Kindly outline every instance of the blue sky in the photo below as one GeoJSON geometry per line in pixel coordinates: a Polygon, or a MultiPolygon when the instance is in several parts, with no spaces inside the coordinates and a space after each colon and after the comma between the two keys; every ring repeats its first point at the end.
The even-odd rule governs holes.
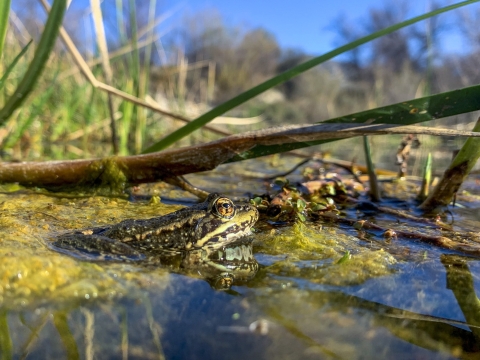
{"type": "MultiPolygon", "coordinates": [[[[343,14],[351,21],[360,21],[365,18],[370,8],[383,8],[395,0],[336,0],[332,1],[312,0],[293,1],[289,0],[189,0],[178,1],[172,0],[163,0],[159,5],[166,10],[171,9],[180,4],[182,5],[176,16],[179,17],[186,13],[193,13],[207,9],[217,9],[222,15],[225,20],[226,24],[243,25],[250,27],[262,27],[274,34],[281,46],[301,49],[310,54],[319,54],[329,51],[340,44],[335,42],[336,34],[331,30],[334,20],[343,14]]],[[[450,53],[462,50],[462,43],[455,29],[451,29],[443,36],[444,42],[442,46],[444,51],[450,53]]],[[[404,0],[409,9],[409,18],[428,11],[430,0],[404,0]]],[[[469,11],[478,4],[466,6],[462,11],[469,11]]],[[[442,20],[449,21],[444,14],[442,20]]]]}
{"type": "MultiPolygon", "coordinates": [[[[354,24],[358,22],[363,23],[368,15],[369,10],[373,8],[382,9],[394,3],[404,3],[409,10],[408,18],[427,12],[431,2],[436,1],[444,6],[449,4],[461,2],[458,0],[335,0],[331,1],[321,0],[165,0],[157,0],[157,12],[161,14],[177,8],[175,15],[164,24],[159,26],[158,31],[182,26],[182,20],[186,15],[190,15],[207,10],[216,10],[221,14],[227,25],[242,26],[249,28],[262,27],[273,34],[282,48],[292,48],[301,50],[312,55],[318,55],[329,51],[341,45],[333,29],[335,19],[342,15],[354,24]]],[[[468,51],[458,29],[451,25],[441,36],[441,49],[436,49],[446,53],[460,53],[468,51]]],[[[476,3],[439,16],[441,23],[450,23],[461,12],[479,11],[480,3],[476,3]]],[[[115,25],[114,16],[115,0],[103,0],[104,16],[109,17],[110,23],[115,25]]],[[[71,7],[84,13],[89,6],[89,0],[73,0],[71,7]]],[[[148,5],[151,0],[134,0],[138,4],[148,5]]],[[[354,27],[358,29],[363,26],[354,27]]],[[[127,0],[122,1],[128,4],[127,0]]]]}

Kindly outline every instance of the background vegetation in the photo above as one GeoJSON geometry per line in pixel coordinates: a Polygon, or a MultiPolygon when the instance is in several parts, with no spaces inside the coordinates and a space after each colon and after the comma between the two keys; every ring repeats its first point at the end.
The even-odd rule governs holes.
{"type": "MultiPolygon", "coordinates": [[[[166,27],[164,22],[175,9],[161,9],[154,0],[146,1],[107,0],[102,3],[103,21],[110,60],[111,80],[99,58],[101,50],[98,33],[93,23],[91,7],[67,12],[64,25],[97,79],[135,96],[166,111],[193,119],[212,107],[312,57],[298,50],[281,48],[272,34],[261,28],[245,28],[225,23],[219,14],[211,12],[188,15],[175,27],[166,27]]],[[[340,60],[331,61],[270,90],[218,119],[212,126],[233,133],[275,125],[298,123],[312,123],[347,114],[480,83],[479,38],[478,21],[480,14],[479,7],[467,7],[395,32],[354,50],[340,60]],[[453,27],[461,29],[466,46],[461,55],[444,52],[441,45],[442,34],[453,27]]],[[[120,154],[136,154],[180,126],[182,122],[115,97],[111,99],[116,128],[111,125],[107,94],[96,89],[80,72],[71,55],[59,40],[46,68],[27,103],[0,130],[0,148],[4,159],[31,160],[112,155],[112,130],[118,132],[120,154]]],[[[16,0],[12,6],[0,73],[32,38],[37,39],[43,28],[46,16],[45,10],[28,0],[16,0]]],[[[366,10],[361,21],[352,22],[345,18],[337,18],[330,29],[338,35],[338,43],[343,44],[364,35],[400,22],[408,17],[408,4],[391,1],[383,8],[366,10]]],[[[0,95],[1,104],[17,85],[33,55],[33,50],[29,49],[16,66],[0,95]]],[[[469,130],[473,127],[474,116],[468,114],[434,121],[438,124],[469,130]]],[[[214,139],[220,136],[204,129],[179,142],[176,146],[214,139]]],[[[450,141],[443,139],[439,144],[446,148],[450,141]]],[[[396,142],[390,155],[393,160],[396,142]]]]}

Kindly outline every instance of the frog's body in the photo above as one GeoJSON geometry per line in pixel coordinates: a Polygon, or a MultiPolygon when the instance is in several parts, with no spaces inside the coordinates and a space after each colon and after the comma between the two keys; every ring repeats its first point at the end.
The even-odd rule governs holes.
{"type": "Polygon", "coordinates": [[[258,219],[258,210],[250,204],[235,204],[229,199],[218,194],[211,194],[205,202],[172,213],[165,216],[143,220],[126,220],[109,227],[89,229],[59,236],[53,244],[56,249],[76,250],[80,249],[84,252],[95,254],[99,257],[108,258],[117,255],[136,257],[140,254],[148,254],[156,251],[169,249],[178,250],[191,250],[201,248],[205,246],[212,247],[229,243],[250,233],[252,227],[258,219]]]}

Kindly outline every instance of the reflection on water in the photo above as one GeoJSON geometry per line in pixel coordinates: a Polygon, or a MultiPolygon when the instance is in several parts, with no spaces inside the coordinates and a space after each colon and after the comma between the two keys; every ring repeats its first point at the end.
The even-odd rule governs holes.
{"type": "Polygon", "coordinates": [[[143,358],[187,358],[191,359],[216,358],[347,358],[351,359],[384,358],[392,359],[419,358],[448,359],[454,357],[476,359],[480,357],[479,318],[479,301],[473,288],[474,278],[467,264],[480,268],[479,261],[456,256],[442,256],[443,282],[438,278],[428,285],[430,271],[439,272],[439,267],[427,265],[427,271],[416,273],[413,268],[405,268],[407,276],[416,276],[423,289],[417,289],[416,297],[426,294],[419,312],[405,309],[413,306],[412,302],[396,307],[385,304],[397,293],[385,290],[395,286],[397,292],[402,292],[401,277],[379,278],[376,294],[365,293],[363,298],[353,293],[362,293],[362,285],[342,288],[312,284],[269,272],[267,267],[262,268],[254,281],[242,286],[234,286],[235,293],[217,291],[202,280],[174,274],[169,276],[168,285],[163,289],[152,289],[141,287],[114,301],[100,299],[12,310],[5,305],[0,313],[1,358],[143,358]],[[447,298],[444,303],[437,304],[428,300],[429,291],[447,298]],[[262,318],[267,325],[262,332],[249,329],[250,325],[262,318]],[[269,277],[275,278],[270,287],[265,285],[269,277]],[[378,302],[368,299],[369,295],[382,299],[378,302]]]}
{"type": "MultiPolygon", "coordinates": [[[[150,255],[144,255],[140,258],[119,257],[109,256],[115,261],[133,262],[142,267],[151,269],[164,268],[170,271],[204,279],[216,290],[230,290],[233,284],[238,285],[243,284],[254,277],[258,269],[258,263],[253,254],[252,237],[246,237],[234,242],[220,247],[211,248],[207,247],[200,249],[187,251],[175,250],[175,251],[159,249],[150,255]]],[[[65,248],[56,246],[54,242],[47,244],[51,249],[81,260],[98,261],[97,257],[89,251],[84,251],[80,248],[65,248]]],[[[102,255],[101,259],[106,259],[102,255]]]]}
{"type": "MultiPolygon", "coordinates": [[[[0,197],[0,359],[80,358],[85,359],[197,359],[214,358],[243,359],[247,358],[270,359],[480,359],[480,302],[477,295],[480,285],[480,260],[453,254],[449,251],[405,239],[386,240],[373,236],[359,240],[355,229],[340,229],[328,223],[279,227],[259,226],[254,236],[253,251],[250,240],[214,251],[203,250],[153,257],[140,262],[86,262],[52,251],[39,240],[56,231],[102,225],[99,218],[113,224],[127,218],[157,216],[165,211],[164,207],[148,204],[132,204],[124,200],[99,198],[67,199],[16,194],[0,197]],[[351,259],[344,261],[346,254],[351,254],[351,259]]],[[[479,227],[472,217],[468,222],[470,230],[479,227]]]]}
{"type": "Polygon", "coordinates": [[[442,263],[445,267],[447,274],[447,288],[452,291],[472,332],[476,338],[477,342],[475,350],[480,351],[480,301],[475,293],[474,282],[474,278],[468,266],[469,261],[474,261],[473,259],[454,255],[442,255],[441,259],[442,263]]]}

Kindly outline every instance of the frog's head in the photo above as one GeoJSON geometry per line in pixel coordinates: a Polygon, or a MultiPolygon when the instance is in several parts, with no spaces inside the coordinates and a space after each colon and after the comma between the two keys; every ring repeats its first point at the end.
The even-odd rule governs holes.
{"type": "Polygon", "coordinates": [[[251,229],[258,219],[259,215],[258,210],[253,206],[249,204],[234,204],[232,200],[224,196],[215,193],[209,195],[206,201],[208,204],[206,214],[197,224],[195,230],[195,237],[196,241],[193,244],[194,247],[199,248],[205,246],[210,246],[223,245],[244,236],[251,234],[251,229]]]}

